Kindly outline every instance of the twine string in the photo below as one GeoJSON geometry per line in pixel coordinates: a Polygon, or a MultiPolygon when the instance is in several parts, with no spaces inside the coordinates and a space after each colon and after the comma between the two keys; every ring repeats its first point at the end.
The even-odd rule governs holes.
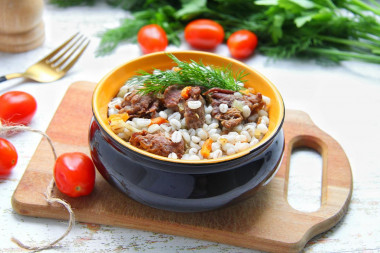
{"type": "MultiPolygon", "coordinates": [[[[36,251],[40,251],[52,248],[56,244],[67,236],[73,227],[75,223],[75,216],[70,204],[63,200],[58,198],[52,197],[53,190],[55,182],[53,177],[48,186],[44,195],[46,200],[49,204],[58,203],[65,207],[68,212],[70,216],[69,219],[69,223],[67,228],[65,232],[57,239],[45,245],[39,246],[33,246],[27,245],[23,243],[17,239],[13,237],[10,239],[20,247],[24,249],[36,251]]],[[[58,159],[57,158],[57,154],[55,148],[51,139],[45,132],[31,128],[31,127],[20,125],[15,125],[13,126],[3,125],[0,120],[0,136],[14,133],[19,132],[32,132],[40,134],[45,137],[48,142],[50,146],[54,156],[54,160],[58,159]]]]}

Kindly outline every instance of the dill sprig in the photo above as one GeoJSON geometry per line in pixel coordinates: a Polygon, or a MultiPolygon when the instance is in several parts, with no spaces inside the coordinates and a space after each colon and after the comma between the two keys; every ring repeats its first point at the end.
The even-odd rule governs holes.
{"type": "Polygon", "coordinates": [[[167,54],[177,65],[175,70],[167,70],[150,73],[145,71],[138,71],[140,75],[134,76],[144,84],[138,91],[144,94],[153,93],[163,93],[166,88],[172,85],[185,86],[198,86],[202,87],[206,90],[216,87],[236,91],[242,90],[244,81],[243,78],[248,75],[242,70],[234,74],[229,64],[225,67],[205,66],[202,61],[196,62],[190,59],[190,63],[181,61],[172,54],[167,54]]]}

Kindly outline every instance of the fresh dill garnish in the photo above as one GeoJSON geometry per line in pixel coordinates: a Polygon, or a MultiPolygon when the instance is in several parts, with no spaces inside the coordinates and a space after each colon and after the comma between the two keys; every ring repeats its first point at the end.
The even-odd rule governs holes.
{"type": "Polygon", "coordinates": [[[173,69],[162,71],[156,71],[152,73],[145,71],[138,71],[139,75],[135,76],[138,79],[145,84],[138,90],[144,94],[153,93],[162,93],[168,87],[172,85],[185,86],[198,86],[202,87],[206,90],[216,87],[236,91],[242,90],[244,81],[243,78],[249,74],[239,71],[234,74],[229,64],[225,67],[205,66],[200,59],[199,63],[191,59],[190,63],[181,61],[172,54],[166,54],[178,65],[173,69]]]}

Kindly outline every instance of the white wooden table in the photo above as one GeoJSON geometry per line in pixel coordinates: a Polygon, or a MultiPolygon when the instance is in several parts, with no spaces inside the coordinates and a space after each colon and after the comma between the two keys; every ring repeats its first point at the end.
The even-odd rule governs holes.
{"type": "MultiPolygon", "coordinates": [[[[278,88],[282,94],[287,108],[302,110],[308,113],[316,124],[339,142],[347,154],[351,163],[354,181],[354,189],[351,203],[347,214],[336,226],[329,231],[315,238],[306,245],[305,252],[380,252],[380,164],[378,160],[380,153],[379,145],[380,141],[380,66],[355,62],[344,63],[340,66],[320,66],[311,61],[288,60],[273,62],[258,54],[245,62],[258,70],[270,79],[278,88]]],[[[136,44],[123,44],[111,55],[104,57],[94,57],[99,41],[97,34],[105,29],[116,26],[128,13],[100,3],[92,7],[79,7],[63,9],[47,4],[45,7],[44,18],[46,29],[46,40],[42,47],[29,52],[17,54],[0,53],[0,75],[22,71],[78,31],[91,38],[91,43],[85,54],[65,78],[50,84],[39,84],[24,80],[12,80],[0,84],[0,94],[12,90],[23,90],[33,95],[38,103],[38,109],[30,127],[45,131],[66,90],[71,83],[82,80],[97,82],[104,75],[119,64],[142,55],[136,44]]],[[[217,252],[253,252],[250,250],[211,242],[122,228],[90,224],[77,223],[71,233],[55,248],[46,252],[217,252]]],[[[24,252],[9,239],[14,236],[26,243],[47,243],[56,239],[66,228],[68,222],[20,216],[12,210],[10,199],[42,136],[31,133],[21,133],[8,138],[16,146],[19,156],[18,163],[9,178],[0,178],[0,252],[24,252]]],[[[319,159],[318,155],[298,151],[294,156],[294,167],[291,174],[291,179],[294,183],[290,190],[290,204],[305,211],[318,209],[318,179],[320,174],[319,159]],[[303,174],[296,172],[298,166],[316,164],[316,181],[302,184],[303,174]],[[308,194],[316,189],[317,194],[308,194]]],[[[228,57],[228,49],[223,45],[214,52],[228,57]]],[[[180,48],[169,46],[167,50],[190,49],[184,42],[180,48]]]]}

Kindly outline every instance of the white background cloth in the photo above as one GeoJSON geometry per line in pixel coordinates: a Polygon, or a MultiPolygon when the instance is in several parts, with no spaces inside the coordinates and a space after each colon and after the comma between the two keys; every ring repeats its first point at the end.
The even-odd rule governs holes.
{"type": "MultiPolygon", "coordinates": [[[[350,160],[354,182],[353,196],[347,215],[331,230],[313,239],[306,247],[307,252],[335,252],[380,251],[380,164],[378,158],[380,158],[380,112],[380,65],[375,65],[356,62],[346,62],[339,66],[321,66],[312,61],[292,60],[273,61],[257,53],[245,62],[269,78],[278,88],[284,99],[286,108],[302,110],[308,113],[316,125],[336,139],[342,146],[350,160]]],[[[23,90],[33,95],[38,103],[38,110],[30,125],[33,128],[45,131],[69,85],[74,82],[82,80],[96,82],[116,66],[141,55],[141,51],[136,44],[123,43],[113,54],[103,57],[95,57],[95,51],[99,43],[98,33],[118,25],[121,19],[128,16],[127,12],[100,3],[92,7],[78,7],[63,9],[50,5],[45,6],[44,16],[46,39],[42,46],[32,51],[16,54],[0,53],[0,75],[22,71],[55,48],[73,34],[79,31],[92,39],[91,43],[85,54],[65,78],[52,83],[40,84],[20,79],[8,81],[0,84],[0,94],[12,90],[23,90]]],[[[59,243],[62,247],[46,252],[230,252],[252,252],[251,250],[205,241],[108,226],[78,223],[68,237],[59,243]]],[[[11,175],[5,179],[0,179],[0,252],[19,252],[23,251],[10,241],[12,235],[24,242],[45,243],[55,240],[66,228],[68,222],[47,219],[26,217],[16,214],[11,207],[11,197],[42,136],[31,133],[21,133],[8,138],[18,149],[19,160],[11,175]]],[[[292,204],[306,210],[315,209],[318,203],[306,203],[312,197],[305,195],[305,186],[294,187],[293,195],[299,200],[291,200],[292,204]]],[[[298,153],[297,163],[308,165],[316,156],[308,153],[304,155],[298,153]]],[[[224,56],[229,56],[227,47],[223,44],[214,52],[224,56]]],[[[182,43],[181,47],[168,46],[167,50],[190,49],[186,43],[182,43]]],[[[297,178],[302,181],[302,176],[297,178]]]]}

